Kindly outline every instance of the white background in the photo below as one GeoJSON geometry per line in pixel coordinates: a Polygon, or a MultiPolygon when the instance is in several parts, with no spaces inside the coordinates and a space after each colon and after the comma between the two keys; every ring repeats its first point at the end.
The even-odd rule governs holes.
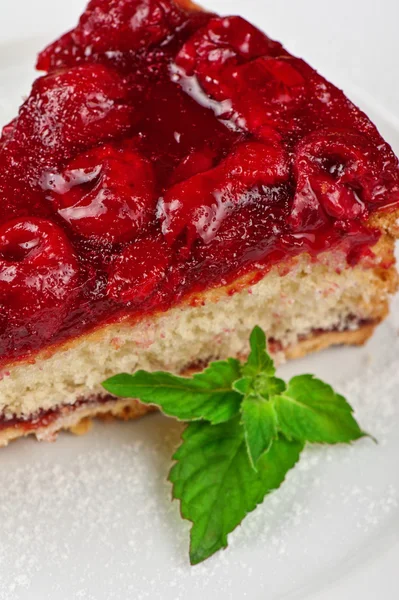
{"type": "MultiPolygon", "coordinates": [[[[343,86],[347,83],[361,87],[393,113],[399,114],[399,83],[397,74],[399,70],[399,0],[203,0],[203,5],[222,14],[241,14],[260,26],[271,36],[283,42],[289,50],[305,59],[336,83],[343,86]]],[[[85,0],[0,0],[0,42],[23,36],[36,36],[49,33],[49,39],[72,27],[86,4],[85,0]]]]}
{"type": "MultiPolygon", "coordinates": [[[[348,392],[364,426],[380,439],[378,448],[365,440],[351,448],[311,449],[278,494],[268,499],[231,538],[231,548],[195,570],[189,568],[186,560],[188,525],[179,520],[177,505],[169,502],[170,490],[162,483],[169,467],[169,457],[178,437],[178,429],[160,416],[134,423],[97,426],[92,434],[76,439],[65,435],[52,447],[21,441],[0,452],[0,600],[198,600],[242,600],[311,600],[394,600],[398,599],[397,570],[399,563],[399,477],[397,468],[399,415],[396,358],[399,353],[399,301],[392,316],[365,348],[332,350],[289,365],[284,373],[312,371],[348,392]]],[[[399,0],[215,0],[210,8],[225,14],[241,13],[357,98],[366,107],[371,104],[381,129],[399,149],[399,79],[399,0]]],[[[34,51],[73,25],[84,6],[84,0],[0,0],[0,119],[11,118],[31,75],[26,65],[34,62],[34,51]]]]}

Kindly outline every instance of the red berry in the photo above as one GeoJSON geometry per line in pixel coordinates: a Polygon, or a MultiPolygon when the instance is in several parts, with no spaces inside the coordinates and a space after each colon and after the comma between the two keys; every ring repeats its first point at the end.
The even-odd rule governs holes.
{"type": "Polygon", "coordinates": [[[162,239],[157,237],[150,239],[143,239],[129,245],[114,261],[111,266],[107,291],[108,296],[118,302],[139,304],[144,301],[148,301],[149,297],[155,292],[165,277],[166,272],[171,260],[170,249],[162,239]]]}
{"type": "Polygon", "coordinates": [[[295,111],[302,107],[308,96],[306,80],[300,70],[301,61],[291,58],[283,58],[261,57],[231,70],[226,71],[224,78],[226,97],[231,99],[233,108],[244,127],[254,133],[262,133],[263,127],[274,127],[282,131],[292,131],[296,129],[295,116],[295,111]]]}
{"type": "Polygon", "coordinates": [[[13,135],[18,120],[19,119],[15,118],[13,120],[2,128],[0,142],[4,143],[5,141],[13,135]]]}
{"type": "Polygon", "coordinates": [[[299,144],[294,164],[294,171],[297,184],[290,221],[295,228],[308,227],[312,221],[316,227],[325,222],[322,216],[323,212],[337,219],[358,219],[366,214],[366,203],[375,201],[380,187],[378,172],[373,149],[366,138],[350,131],[324,131],[312,133],[299,144]]]}
{"type": "Polygon", "coordinates": [[[43,161],[54,163],[67,159],[77,151],[122,134],[130,128],[132,123],[132,109],[125,103],[127,96],[122,80],[115,71],[100,65],[84,65],[40,78],[35,82],[31,94],[22,107],[12,135],[19,149],[28,154],[31,166],[38,162],[43,170],[43,161]]]}
{"type": "Polygon", "coordinates": [[[83,62],[89,58],[85,53],[85,50],[77,44],[76,40],[75,31],[73,30],[65,34],[60,38],[45,48],[39,55],[36,65],[37,70],[48,72],[62,68],[75,66],[78,62],[83,62]]]}
{"type": "Polygon", "coordinates": [[[104,146],[93,150],[73,160],[68,166],[61,176],[48,175],[47,187],[53,190],[53,197],[59,213],[73,228],[80,236],[91,237],[104,242],[124,242],[133,240],[142,229],[154,218],[156,201],[154,176],[152,164],[134,150],[127,147],[104,146]]]}
{"type": "Polygon", "coordinates": [[[250,142],[239,145],[225,160],[223,164],[224,170],[229,177],[235,178],[243,183],[247,186],[253,186],[258,184],[266,186],[277,185],[288,178],[288,160],[285,152],[281,145],[268,145],[255,142],[250,142]]]}
{"type": "Polygon", "coordinates": [[[47,220],[32,217],[12,220],[0,226],[0,301],[7,318],[7,327],[27,329],[31,335],[38,335],[45,338],[51,337],[60,326],[67,312],[78,293],[78,263],[73,250],[65,234],[59,227],[47,220]]]}
{"type": "Polygon", "coordinates": [[[91,60],[100,54],[104,55],[114,52],[135,52],[159,44],[176,30],[187,18],[187,14],[171,0],[91,0],[77,27],[44,50],[40,56],[37,64],[38,68],[45,70],[74,65],[79,61],[91,60]]]}
{"type": "Polygon", "coordinates": [[[198,237],[208,244],[216,235],[224,219],[242,203],[250,200],[250,190],[258,185],[269,186],[277,185],[287,179],[289,174],[287,157],[281,147],[264,145],[256,142],[243,143],[217,167],[176,185],[169,190],[159,204],[159,215],[162,221],[162,230],[169,243],[173,243],[186,228],[188,246],[198,237]]]}
{"type": "Polygon", "coordinates": [[[77,32],[77,36],[82,46],[92,46],[95,52],[103,52],[111,50],[127,51],[147,48],[160,42],[171,33],[185,20],[186,14],[171,0],[91,0],[86,11],[81,18],[77,32]]]}
{"type": "Polygon", "coordinates": [[[215,98],[219,98],[220,90],[220,79],[224,69],[238,65],[260,56],[267,55],[276,55],[284,53],[281,44],[273,41],[260,31],[242,18],[233,16],[224,18],[218,17],[213,18],[202,28],[193,35],[183,47],[176,57],[176,65],[183,70],[186,76],[196,75],[204,89],[215,98]]]}
{"type": "Polygon", "coordinates": [[[203,90],[214,99],[225,104],[217,107],[218,117],[233,119],[239,127],[258,134],[263,140],[270,136],[270,127],[278,125],[285,130],[292,129],[293,121],[290,114],[307,100],[306,80],[302,71],[311,71],[303,62],[288,56],[280,44],[274,42],[240,17],[222,18],[212,19],[185,44],[175,60],[179,70],[177,77],[196,77],[203,90]]]}

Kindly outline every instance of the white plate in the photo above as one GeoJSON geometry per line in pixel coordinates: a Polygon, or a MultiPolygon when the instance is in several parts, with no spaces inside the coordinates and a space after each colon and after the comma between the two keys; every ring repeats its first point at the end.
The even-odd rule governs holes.
{"type": "MultiPolygon", "coordinates": [[[[397,464],[399,449],[398,351],[399,301],[392,313],[365,348],[334,349],[290,364],[281,369],[282,376],[311,371],[341,389],[355,406],[360,423],[380,440],[378,445],[364,439],[352,447],[309,448],[282,488],[269,497],[230,538],[230,548],[194,569],[187,562],[189,524],[180,520],[178,505],[170,502],[170,486],[165,482],[172,452],[178,442],[180,426],[158,415],[133,423],[97,424],[89,435],[79,438],[64,434],[55,445],[39,444],[31,440],[20,441],[0,451],[0,600],[46,599],[71,600],[210,599],[314,599],[322,600],[382,597],[386,600],[397,598],[396,575],[399,558],[399,471],[397,464]]],[[[26,40],[0,47],[0,123],[11,118],[33,75],[31,67],[34,51],[43,44],[40,40],[26,40]]],[[[386,137],[399,150],[399,132],[392,119],[356,93],[356,99],[375,120],[386,137]]]]}

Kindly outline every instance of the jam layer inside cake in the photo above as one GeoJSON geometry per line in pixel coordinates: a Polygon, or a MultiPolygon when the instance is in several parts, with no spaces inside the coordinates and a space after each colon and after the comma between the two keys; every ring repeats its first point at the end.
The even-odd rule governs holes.
{"type": "Polygon", "coordinates": [[[379,239],[379,232],[367,224],[372,212],[397,208],[399,201],[398,161],[365,115],[309,66],[240,17],[223,17],[184,8],[170,0],[92,0],[77,26],[39,55],[38,69],[47,73],[36,81],[17,118],[4,128],[0,142],[0,359],[1,363],[28,356],[41,348],[77,336],[100,324],[130,315],[134,318],[166,309],[209,288],[229,283],[249,271],[258,279],[276,263],[305,252],[314,257],[330,249],[345,253],[349,266],[357,264],[379,239]]]}

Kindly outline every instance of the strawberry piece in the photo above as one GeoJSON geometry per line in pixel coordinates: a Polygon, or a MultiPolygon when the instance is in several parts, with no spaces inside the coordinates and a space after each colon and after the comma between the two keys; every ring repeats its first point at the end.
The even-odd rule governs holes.
{"type": "Polygon", "coordinates": [[[165,241],[158,237],[143,239],[131,244],[111,264],[107,292],[108,296],[117,302],[130,303],[140,303],[147,300],[155,292],[165,277],[169,265],[171,261],[171,252],[165,241]]]}
{"type": "Polygon", "coordinates": [[[52,196],[60,214],[78,234],[84,237],[92,237],[101,242],[125,242],[133,240],[138,234],[154,217],[156,201],[153,165],[133,149],[127,146],[123,147],[104,146],[93,150],[75,159],[70,163],[61,176],[47,175],[47,187],[53,190],[52,196]]]}
{"type": "Polygon", "coordinates": [[[17,152],[29,160],[27,166],[30,171],[39,164],[42,170],[44,161],[50,164],[61,158],[66,160],[79,150],[120,135],[129,130],[132,124],[132,109],[125,104],[127,95],[121,78],[112,70],[100,65],[84,65],[40,78],[35,82],[31,94],[22,107],[10,139],[11,145],[8,152],[17,152]]]}
{"type": "Polygon", "coordinates": [[[186,228],[187,232],[187,245],[190,246],[194,240],[200,238],[207,244],[215,237],[224,219],[240,206],[241,202],[250,202],[250,190],[256,186],[275,186],[286,180],[289,174],[288,161],[283,149],[278,146],[268,146],[255,142],[242,143],[216,168],[193,177],[172,187],[159,204],[159,215],[162,221],[162,230],[169,243],[173,243],[186,228]]]}
{"type": "Polygon", "coordinates": [[[121,135],[131,130],[134,123],[134,109],[126,103],[127,95],[122,78],[115,71],[100,65],[85,65],[40,78],[35,82],[31,94],[21,108],[18,118],[11,123],[2,134],[4,142],[0,148],[0,196],[5,198],[4,215],[8,219],[21,214],[17,208],[26,202],[39,208],[34,214],[47,217],[49,212],[47,204],[41,200],[44,172],[61,168],[72,157],[88,147],[121,135]]]}
{"type": "Polygon", "coordinates": [[[284,53],[281,44],[273,41],[241,17],[234,16],[223,18],[217,17],[210,19],[207,25],[194,34],[184,45],[176,57],[176,65],[183,71],[186,76],[196,75],[202,87],[214,98],[220,99],[221,91],[221,74],[226,67],[233,67],[260,56],[267,55],[275,56],[284,53]]]}
{"type": "Polygon", "coordinates": [[[274,42],[240,17],[231,17],[223,19],[217,18],[210,20],[207,26],[195,34],[183,47],[175,59],[178,70],[177,77],[185,78],[195,76],[204,91],[212,98],[223,105],[213,107],[219,117],[235,121],[240,128],[256,133],[263,139],[278,138],[273,132],[273,127],[279,125],[285,130],[291,130],[296,123],[290,115],[306,101],[308,94],[305,74],[311,71],[302,61],[289,57],[280,44],[274,42]]]}
{"type": "Polygon", "coordinates": [[[276,128],[281,131],[293,131],[298,128],[294,115],[304,104],[308,98],[307,82],[301,71],[302,61],[292,58],[283,58],[261,57],[224,73],[224,88],[226,97],[231,99],[233,108],[244,127],[253,133],[262,134],[265,139],[270,135],[269,130],[265,135],[265,127],[276,128]]]}
{"type": "Polygon", "coordinates": [[[32,217],[12,220],[0,226],[0,303],[6,316],[6,327],[17,329],[29,331],[29,335],[36,335],[48,339],[59,329],[66,314],[78,293],[78,278],[79,266],[73,250],[65,234],[59,227],[47,220],[32,217]]]}
{"type": "Polygon", "coordinates": [[[18,119],[14,118],[11,122],[7,124],[2,128],[0,141],[3,143],[9,138],[13,135],[18,119]]]}
{"type": "Polygon", "coordinates": [[[88,58],[83,47],[79,46],[75,38],[75,30],[66,33],[57,40],[48,46],[39,54],[36,66],[37,70],[47,72],[67,67],[76,66],[78,63],[83,62],[88,58]]]}
{"type": "Polygon", "coordinates": [[[81,46],[91,46],[95,52],[105,52],[111,50],[126,51],[143,49],[159,43],[180,25],[187,15],[171,0],[91,0],[85,12],[82,16],[76,32],[76,37],[81,46]]]}
{"type": "Polygon", "coordinates": [[[170,35],[187,20],[187,13],[171,0],[91,0],[77,27],[49,46],[40,54],[37,64],[37,69],[47,71],[66,66],[72,66],[81,61],[97,60],[99,56],[114,53],[136,52],[159,44],[170,35]]]}
{"type": "Polygon", "coordinates": [[[324,223],[329,215],[336,219],[357,219],[365,216],[367,211],[365,203],[376,202],[381,188],[379,175],[382,170],[372,148],[364,136],[348,131],[325,131],[311,134],[300,143],[297,149],[294,165],[294,171],[296,179],[296,188],[290,221],[294,228],[311,227],[316,228],[324,223]]]}

